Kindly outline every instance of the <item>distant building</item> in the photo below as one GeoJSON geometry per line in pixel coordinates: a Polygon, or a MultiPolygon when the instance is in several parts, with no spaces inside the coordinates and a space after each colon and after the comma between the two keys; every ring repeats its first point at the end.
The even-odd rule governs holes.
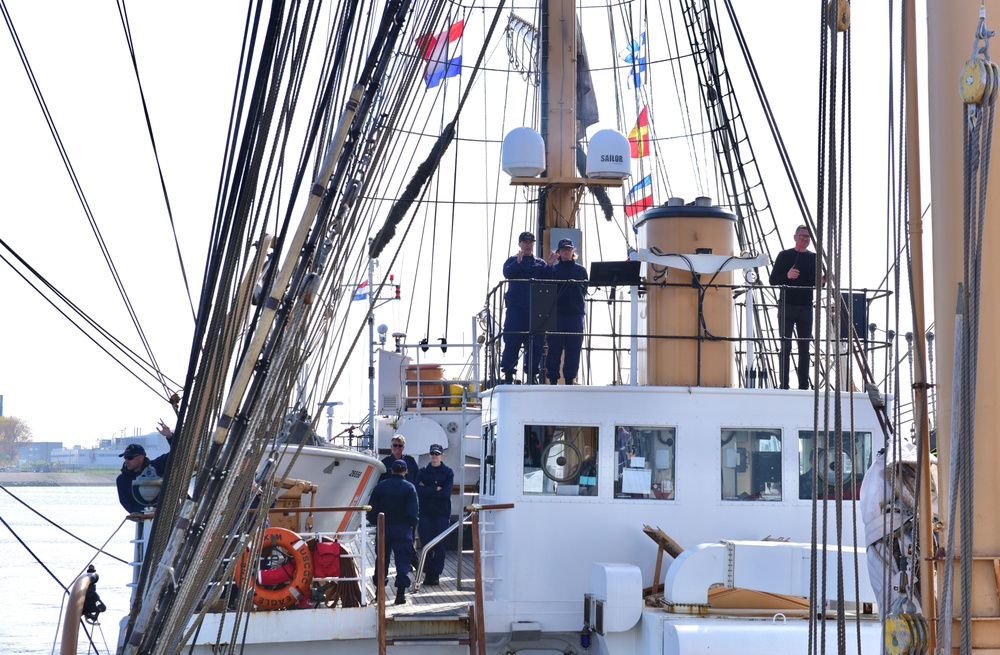
{"type": "Polygon", "coordinates": [[[146,452],[147,456],[151,459],[169,451],[169,447],[165,438],[157,432],[144,435],[101,440],[98,448],[82,448],[77,445],[71,448],[63,448],[61,443],[57,449],[52,451],[49,460],[54,464],[58,463],[60,470],[65,471],[73,471],[85,468],[112,468],[119,469],[122,465],[122,460],[119,456],[128,444],[135,443],[142,445],[146,452]]]}
{"type": "Polygon", "coordinates": [[[57,450],[62,448],[62,442],[33,442],[33,443],[22,445],[18,447],[18,461],[22,469],[29,468],[41,470],[48,470],[51,466],[53,453],[57,450]]]}

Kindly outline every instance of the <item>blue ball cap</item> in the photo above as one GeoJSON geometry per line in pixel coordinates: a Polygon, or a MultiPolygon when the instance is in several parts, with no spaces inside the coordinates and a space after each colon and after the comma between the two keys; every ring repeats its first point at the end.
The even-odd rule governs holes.
{"type": "Polygon", "coordinates": [[[129,444],[125,449],[119,456],[123,458],[129,458],[133,457],[137,455],[145,455],[146,453],[144,449],[141,445],[137,444],[129,444]]]}
{"type": "Polygon", "coordinates": [[[394,471],[407,471],[407,465],[405,461],[400,459],[398,459],[393,462],[391,469],[394,471]]]}
{"type": "Polygon", "coordinates": [[[557,250],[565,247],[576,249],[571,239],[565,238],[559,241],[558,243],[557,250]]]}
{"type": "Polygon", "coordinates": [[[429,451],[430,454],[436,454],[438,455],[443,454],[443,447],[439,444],[431,444],[429,451]]]}
{"type": "Polygon", "coordinates": [[[525,241],[535,241],[535,237],[533,233],[528,231],[525,231],[520,234],[518,238],[518,242],[525,241]]]}

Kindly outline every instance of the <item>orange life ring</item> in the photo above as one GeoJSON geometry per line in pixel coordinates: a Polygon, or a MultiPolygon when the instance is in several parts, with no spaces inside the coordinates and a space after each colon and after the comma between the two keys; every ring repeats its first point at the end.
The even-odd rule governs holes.
{"type": "MultiPolygon", "coordinates": [[[[262,579],[261,570],[255,574],[253,604],[261,609],[277,609],[293,606],[310,595],[313,575],[313,559],[308,544],[297,534],[285,528],[271,527],[265,530],[261,550],[262,554],[278,549],[290,558],[293,569],[285,582],[276,585],[268,584],[262,579]]],[[[244,571],[248,564],[249,552],[246,552],[237,564],[236,579],[242,584],[244,571]]]]}

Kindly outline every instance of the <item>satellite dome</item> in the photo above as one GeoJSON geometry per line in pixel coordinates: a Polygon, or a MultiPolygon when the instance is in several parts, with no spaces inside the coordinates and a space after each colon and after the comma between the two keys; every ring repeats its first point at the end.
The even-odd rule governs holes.
{"type": "Polygon", "coordinates": [[[587,157],[586,175],[591,178],[624,179],[631,175],[631,158],[629,141],[624,135],[617,131],[609,129],[597,131],[590,139],[587,157]]]}
{"type": "Polygon", "coordinates": [[[532,128],[526,127],[519,127],[510,131],[505,137],[502,144],[501,164],[502,170],[513,177],[535,177],[545,170],[545,149],[544,142],[540,134],[532,128]]]}

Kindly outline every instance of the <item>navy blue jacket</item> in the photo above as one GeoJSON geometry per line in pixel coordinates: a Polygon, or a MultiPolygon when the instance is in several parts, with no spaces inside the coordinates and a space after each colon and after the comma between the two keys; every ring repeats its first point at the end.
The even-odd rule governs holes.
{"type": "Polygon", "coordinates": [[[799,287],[794,289],[783,289],[784,302],[789,305],[808,306],[813,305],[813,290],[816,284],[816,254],[809,251],[798,251],[792,248],[780,252],[775,261],[768,280],[772,286],[785,285],[791,287],[799,287]],[[787,274],[792,267],[799,269],[799,276],[795,280],[788,279],[787,274]]]}
{"type": "Polygon", "coordinates": [[[123,461],[121,473],[116,479],[116,483],[120,504],[130,513],[143,513],[147,505],[135,499],[132,482],[151,465],[160,477],[165,476],[169,465],[169,452],[151,460],[147,458],[143,467],[137,472],[133,472],[127,469],[123,461]]]}
{"type": "MultiPolygon", "coordinates": [[[[563,283],[558,285],[557,310],[560,315],[584,315],[586,311],[585,299],[587,288],[586,284],[563,283]]],[[[559,261],[545,271],[546,279],[563,280],[574,280],[584,282],[588,281],[588,274],[586,268],[574,261],[559,261]]]]}
{"type": "MultiPolygon", "coordinates": [[[[407,471],[405,477],[411,484],[415,484],[419,468],[417,462],[412,456],[404,454],[402,458],[407,464],[407,471]]],[[[381,460],[386,470],[379,476],[379,482],[389,479],[392,475],[391,467],[394,462],[398,458],[390,454],[381,460]]]]}
{"type": "Polygon", "coordinates": [[[436,467],[429,465],[419,470],[416,486],[420,502],[420,517],[436,516],[451,517],[451,499],[454,480],[454,473],[448,466],[443,463],[436,467]]]}
{"type": "Polygon", "coordinates": [[[375,524],[379,513],[385,513],[385,525],[408,525],[414,529],[418,523],[419,503],[415,487],[401,475],[394,474],[388,479],[378,483],[372,492],[369,504],[372,508],[368,513],[368,519],[370,523],[375,524]]]}
{"type": "MultiPolygon", "coordinates": [[[[525,256],[519,264],[517,260],[517,254],[507,259],[503,267],[503,276],[509,280],[519,280],[540,279],[545,277],[545,272],[548,266],[544,260],[533,256],[525,256]]],[[[529,309],[530,297],[530,282],[510,282],[505,293],[505,299],[507,307],[516,307],[529,309]]]]}

